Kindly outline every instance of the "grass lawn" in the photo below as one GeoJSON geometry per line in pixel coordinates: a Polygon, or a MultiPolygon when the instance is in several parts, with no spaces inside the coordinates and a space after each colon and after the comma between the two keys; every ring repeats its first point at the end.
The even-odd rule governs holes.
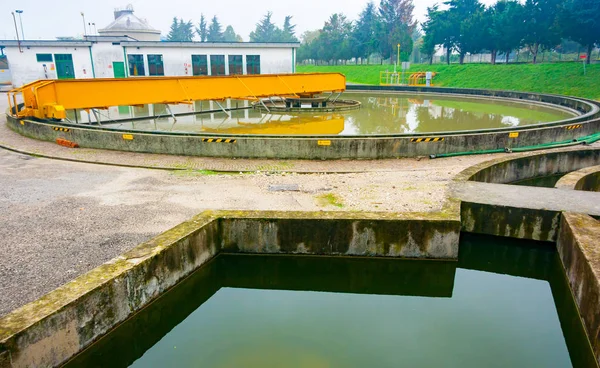
{"type": "MultiPolygon", "coordinates": [[[[423,64],[411,66],[410,72],[431,71],[438,73],[434,80],[434,85],[444,87],[496,89],[526,91],[568,95],[600,100],[600,64],[586,65],[587,73],[584,77],[582,63],[548,63],[544,64],[491,65],[487,64],[444,65],[438,64],[430,66],[423,64]]],[[[351,65],[329,66],[313,66],[297,65],[297,72],[339,72],[345,74],[348,82],[363,84],[379,85],[380,71],[393,71],[393,65],[351,65]]]]}

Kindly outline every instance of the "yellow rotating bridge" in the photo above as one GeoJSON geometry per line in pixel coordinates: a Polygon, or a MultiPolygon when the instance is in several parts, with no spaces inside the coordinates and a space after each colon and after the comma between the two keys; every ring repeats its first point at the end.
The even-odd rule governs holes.
{"type": "Polygon", "coordinates": [[[20,118],[31,117],[42,119],[66,119],[66,110],[77,109],[105,109],[111,106],[155,104],[178,104],[204,100],[244,99],[253,100],[274,96],[289,97],[310,97],[323,92],[343,92],[346,87],[345,75],[336,73],[308,73],[300,74],[214,76],[200,77],[156,77],[113,79],[45,80],[36,81],[12,90],[8,94],[9,104],[12,114],[20,118]]]}

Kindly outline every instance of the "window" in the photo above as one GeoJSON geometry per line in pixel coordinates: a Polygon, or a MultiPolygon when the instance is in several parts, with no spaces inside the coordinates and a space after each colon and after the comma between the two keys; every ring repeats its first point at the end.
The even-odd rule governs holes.
{"type": "Polygon", "coordinates": [[[208,64],[207,55],[192,55],[192,61],[193,75],[196,76],[204,76],[208,75],[208,64]]]}
{"type": "Polygon", "coordinates": [[[260,67],[260,55],[247,55],[246,59],[247,61],[247,74],[261,74],[260,67]]]}
{"type": "Polygon", "coordinates": [[[51,62],[53,61],[52,54],[36,54],[37,63],[38,62],[51,62]]]}
{"type": "Polygon", "coordinates": [[[164,76],[163,56],[161,55],[147,55],[148,63],[149,75],[152,76],[164,76]]]}
{"type": "Polygon", "coordinates": [[[228,56],[229,66],[229,75],[243,74],[243,66],[242,55],[230,55],[228,56]]]}
{"type": "Polygon", "coordinates": [[[131,54],[133,55],[128,55],[129,73],[130,76],[145,76],[145,71],[144,64],[143,55],[137,55],[131,54]]]}
{"type": "Polygon", "coordinates": [[[222,75],[226,75],[225,70],[225,59],[224,55],[212,55],[210,56],[211,66],[211,75],[215,76],[222,75]]]}

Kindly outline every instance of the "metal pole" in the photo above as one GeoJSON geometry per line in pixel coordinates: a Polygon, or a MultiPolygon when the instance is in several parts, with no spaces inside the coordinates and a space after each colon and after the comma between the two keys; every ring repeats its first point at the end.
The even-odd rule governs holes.
{"type": "Polygon", "coordinates": [[[19,50],[21,53],[23,52],[21,46],[20,40],[19,38],[18,31],[15,14],[16,13],[12,12],[11,13],[13,17],[15,29],[19,50]]]}
{"type": "Polygon", "coordinates": [[[25,36],[24,35],[22,19],[21,15],[23,12],[23,10],[16,10],[16,12],[19,16],[19,19],[22,36],[22,39],[25,40],[25,36]]]}
{"type": "Polygon", "coordinates": [[[84,33],[84,38],[87,34],[87,31],[86,26],[85,17],[83,12],[80,13],[83,19],[84,33]]]}

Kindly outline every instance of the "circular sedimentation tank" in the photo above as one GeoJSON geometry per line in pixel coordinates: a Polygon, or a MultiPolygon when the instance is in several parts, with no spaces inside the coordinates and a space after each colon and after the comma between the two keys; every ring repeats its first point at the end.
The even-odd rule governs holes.
{"type": "Polygon", "coordinates": [[[303,96],[292,98],[273,98],[254,102],[229,100],[220,104],[229,111],[224,112],[216,102],[200,101],[187,105],[154,105],[113,107],[92,114],[82,111],[67,111],[68,120],[60,122],[17,120],[9,116],[9,126],[27,136],[45,140],[67,139],[83,147],[157,153],[222,157],[324,159],[368,159],[423,156],[435,157],[468,153],[508,151],[594,141],[600,131],[600,106],[597,102],[571,97],[518,92],[425,87],[348,86],[348,90],[340,96],[303,96]]]}

